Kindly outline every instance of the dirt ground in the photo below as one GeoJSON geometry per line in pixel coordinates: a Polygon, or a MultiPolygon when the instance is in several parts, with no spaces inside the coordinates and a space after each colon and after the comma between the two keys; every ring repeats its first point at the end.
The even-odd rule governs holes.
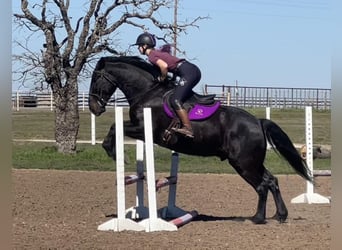
{"type": "MultiPolygon", "coordinates": [[[[291,204],[290,200],[306,191],[306,183],[299,176],[278,176],[281,190],[289,211],[289,216],[287,222],[283,224],[271,219],[275,210],[273,200],[270,195],[267,210],[268,223],[264,225],[254,225],[249,219],[255,212],[257,199],[256,192],[237,175],[194,174],[180,174],[178,183],[177,206],[187,210],[197,210],[199,215],[195,220],[173,232],[155,232],[151,233],[127,231],[121,232],[102,232],[97,230],[98,225],[110,219],[116,212],[115,172],[103,172],[64,171],[42,170],[13,170],[12,174],[13,184],[13,249],[198,249],[329,249],[331,240],[330,229],[330,204],[291,204]]],[[[315,192],[327,196],[331,196],[331,177],[317,177],[316,182],[315,192]]],[[[134,205],[135,189],[132,184],[126,188],[126,207],[134,205]]],[[[165,206],[168,189],[164,187],[158,194],[158,207],[165,206]]],[[[164,177],[168,175],[157,173],[156,177],[164,177]]]]}

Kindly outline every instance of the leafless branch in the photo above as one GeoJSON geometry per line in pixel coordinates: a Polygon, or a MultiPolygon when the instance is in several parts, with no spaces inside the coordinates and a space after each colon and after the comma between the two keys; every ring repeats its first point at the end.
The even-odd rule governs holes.
{"type": "Polygon", "coordinates": [[[26,68],[23,72],[37,76],[37,72],[44,73],[42,78],[51,84],[56,84],[55,89],[68,83],[69,77],[75,77],[79,76],[80,72],[84,72],[84,67],[88,67],[87,62],[91,62],[96,55],[106,52],[117,55],[126,54],[126,51],[121,51],[117,49],[118,42],[113,42],[111,37],[121,26],[126,25],[137,28],[141,30],[149,30],[149,24],[161,30],[164,35],[162,39],[166,42],[172,35],[177,34],[186,33],[189,27],[199,28],[198,22],[209,17],[198,17],[192,20],[180,22],[176,26],[171,22],[162,22],[155,16],[163,9],[171,9],[174,0],[117,0],[110,3],[102,0],[89,0],[83,4],[87,9],[85,13],[78,17],[76,24],[72,24],[69,14],[69,9],[72,2],[69,0],[41,0],[41,2],[30,6],[31,0],[21,0],[21,13],[14,14],[17,25],[35,34],[42,34],[45,38],[43,51],[33,56],[34,52],[27,53],[24,57],[15,57],[15,60],[19,60],[26,68]],[[29,64],[37,67],[28,67],[29,64]],[[29,60],[30,55],[34,60],[29,60]],[[60,83],[64,79],[65,83],[60,83]],[[36,16],[34,13],[40,13],[36,16]]]}

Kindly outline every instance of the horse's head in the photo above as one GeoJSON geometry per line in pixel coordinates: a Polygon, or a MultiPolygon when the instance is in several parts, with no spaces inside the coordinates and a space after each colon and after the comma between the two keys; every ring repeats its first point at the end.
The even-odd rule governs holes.
{"type": "Polygon", "coordinates": [[[117,87],[113,78],[113,77],[108,74],[105,70],[100,70],[96,69],[93,73],[89,91],[89,108],[92,113],[97,116],[101,115],[102,113],[106,111],[106,109],[105,108],[108,102],[112,95],[115,91],[117,87]]]}
{"type": "Polygon", "coordinates": [[[112,95],[117,88],[123,92],[129,104],[137,103],[142,100],[147,100],[145,96],[150,95],[152,90],[155,91],[160,85],[156,83],[155,79],[161,74],[159,68],[150,64],[138,57],[102,57],[97,64],[93,73],[90,86],[89,95],[89,108],[92,113],[98,116],[105,112],[105,106],[112,95]]]}

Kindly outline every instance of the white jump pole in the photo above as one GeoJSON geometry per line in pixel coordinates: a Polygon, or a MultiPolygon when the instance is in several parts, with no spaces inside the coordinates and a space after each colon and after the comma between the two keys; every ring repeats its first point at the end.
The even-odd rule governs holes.
{"type": "MultiPolygon", "coordinates": [[[[115,107],[116,137],[116,156],[117,198],[117,218],[114,218],[100,225],[97,230],[106,231],[110,230],[117,231],[127,230],[152,232],[157,231],[176,231],[181,226],[189,222],[198,214],[197,211],[187,212],[175,206],[176,185],[170,185],[169,199],[168,206],[162,210],[169,215],[180,216],[169,222],[157,216],[161,213],[157,209],[154,158],[152,116],[150,108],[144,108],[144,122],[145,144],[141,141],[137,140],[137,176],[129,176],[126,184],[137,183],[136,206],[130,208],[125,210],[125,189],[124,162],[123,121],[122,108],[115,107]],[[145,145],[148,200],[148,208],[144,206],[143,185],[143,181],[145,177],[143,174],[144,147],[145,145]],[[137,219],[143,219],[139,222],[133,221],[137,219]]],[[[178,169],[178,154],[173,151],[172,158],[171,176],[176,176],[178,169]]]]}
{"type": "Polygon", "coordinates": [[[150,108],[144,108],[144,124],[145,142],[146,164],[147,179],[148,197],[149,214],[149,218],[139,222],[144,225],[146,232],[161,231],[174,231],[178,230],[177,226],[162,219],[158,218],[157,209],[156,194],[155,173],[154,160],[153,139],[152,116],[150,108]]]}
{"type": "Polygon", "coordinates": [[[117,188],[117,218],[112,219],[98,226],[98,230],[103,231],[113,230],[116,231],[130,230],[137,231],[142,231],[146,229],[136,222],[126,217],[125,202],[125,185],[124,162],[124,144],[123,121],[123,107],[115,107],[116,141],[116,166],[117,188]]]}
{"type": "MultiPolygon", "coordinates": [[[[306,162],[311,173],[313,173],[313,140],[312,119],[312,108],[311,106],[307,106],[306,108],[305,106],[305,119],[306,123],[305,127],[306,135],[306,147],[307,149],[306,162]]],[[[306,193],[304,193],[296,197],[291,200],[291,203],[298,203],[319,204],[330,203],[330,199],[314,192],[314,187],[312,183],[308,181],[307,182],[307,186],[306,184],[307,189],[306,193]]]]}
{"type": "Polygon", "coordinates": [[[91,113],[91,144],[94,145],[96,144],[96,126],[95,119],[95,115],[91,113]]]}

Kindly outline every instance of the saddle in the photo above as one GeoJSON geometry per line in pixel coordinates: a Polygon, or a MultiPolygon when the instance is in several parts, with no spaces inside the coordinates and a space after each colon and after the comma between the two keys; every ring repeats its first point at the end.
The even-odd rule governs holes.
{"type": "MultiPolygon", "coordinates": [[[[220,102],[215,100],[214,97],[216,96],[215,94],[207,95],[201,95],[197,93],[192,92],[191,96],[184,102],[183,107],[187,110],[190,120],[203,120],[213,115],[220,106],[220,102]]],[[[163,99],[163,107],[166,114],[171,118],[176,118],[177,116],[174,111],[170,103],[170,99],[174,93],[174,90],[170,90],[164,94],[163,99]]]]}
{"type": "MultiPolygon", "coordinates": [[[[216,112],[220,106],[220,102],[215,100],[214,97],[216,96],[215,94],[207,95],[201,95],[197,93],[192,92],[191,96],[185,101],[183,105],[188,114],[190,120],[203,120],[208,118],[216,112]]],[[[178,117],[174,111],[170,103],[170,99],[174,93],[174,90],[170,90],[164,94],[163,99],[163,105],[164,111],[172,120],[169,126],[164,133],[163,140],[167,143],[169,143],[172,136],[174,132],[174,129],[180,128],[180,121],[178,117]]]]}

